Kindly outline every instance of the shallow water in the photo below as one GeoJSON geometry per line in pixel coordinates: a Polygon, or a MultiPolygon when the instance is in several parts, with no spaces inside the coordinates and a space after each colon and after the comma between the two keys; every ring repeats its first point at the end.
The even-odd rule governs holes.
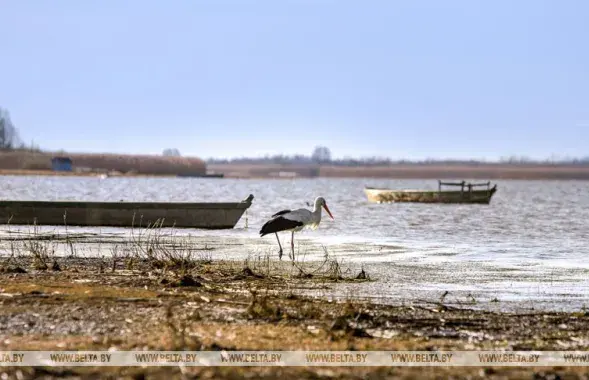
{"type": "MultiPolygon", "coordinates": [[[[272,213],[285,208],[307,207],[319,195],[324,196],[336,220],[331,220],[325,213],[319,229],[300,233],[299,252],[303,252],[308,260],[323,258],[322,244],[328,246],[331,253],[351,264],[364,264],[379,278],[376,282],[347,289],[358,294],[398,300],[413,294],[414,298],[426,294],[431,297],[445,290],[508,301],[527,301],[537,305],[546,302],[553,308],[578,308],[589,301],[589,181],[497,181],[498,190],[489,205],[369,204],[363,192],[363,186],[437,189],[437,182],[428,180],[323,179],[261,180],[183,178],[130,178],[46,177],[2,176],[0,180],[0,198],[28,200],[173,201],[240,201],[251,193],[255,196],[252,206],[233,230],[212,231],[202,230],[175,230],[176,234],[211,237],[211,245],[223,237],[239,238],[247,249],[224,250],[223,257],[239,259],[252,254],[272,253],[276,243],[274,236],[259,238],[256,231],[272,213]]],[[[102,228],[99,231],[126,234],[125,230],[102,228]]],[[[289,235],[280,237],[288,247],[289,235]]],[[[69,229],[83,231],[92,229],[69,229]]]]}

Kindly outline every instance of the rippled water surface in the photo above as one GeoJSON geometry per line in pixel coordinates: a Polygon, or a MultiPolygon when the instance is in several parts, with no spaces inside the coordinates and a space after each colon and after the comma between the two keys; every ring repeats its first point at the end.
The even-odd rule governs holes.
{"type": "MultiPolygon", "coordinates": [[[[300,236],[313,242],[331,245],[347,243],[356,248],[341,251],[348,261],[374,265],[384,281],[391,281],[392,265],[428,265],[427,269],[413,274],[430,280],[420,282],[421,289],[443,286],[445,270],[449,278],[456,275],[455,270],[462,270],[468,281],[448,280],[447,287],[473,286],[482,273],[499,272],[493,276],[493,282],[485,286],[489,294],[512,288],[514,280],[525,289],[516,293],[521,297],[547,295],[545,278],[551,278],[553,298],[561,294],[572,297],[580,303],[589,302],[589,181],[498,181],[498,190],[489,205],[381,204],[368,203],[363,191],[363,186],[437,189],[436,180],[315,179],[275,180],[204,179],[198,178],[128,178],[44,177],[0,176],[0,198],[26,200],[173,201],[240,201],[251,193],[255,195],[254,203],[247,213],[247,223],[250,228],[245,229],[246,216],[242,217],[235,230],[218,231],[192,230],[190,234],[257,238],[258,229],[272,213],[285,208],[307,207],[306,202],[312,203],[316,196],[324,196],[336,220],[330,220],[325,213],[319,230],[302,232],[300,236]],[[521,279],[512,271],[520,271],[521,279]],[[535,277],[526,278],[532,271],[535,277]]],[[[377,291],[387,293],[386,286],[377,291]]],[[[268,245],[276,242],[268,238],[268,245]]]]}

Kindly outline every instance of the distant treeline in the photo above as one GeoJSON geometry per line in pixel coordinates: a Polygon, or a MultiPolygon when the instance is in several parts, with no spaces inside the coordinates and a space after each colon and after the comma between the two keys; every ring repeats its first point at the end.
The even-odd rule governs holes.
{"type": "Polygon", "coordinates": [[[433,159],[415,160],[401,159],[395,160],[388,158],[378,157],[356,158],[345,157],[340,159],[327,159],[318,160],[311,156],[300,155],[278,155],[259,157],[242,157],[226,159],[210,158],[206,162],[210,164],[268,164],[291,165],[303,165],[320,164],[334,166],[344,166],[348,167],[367,166],[410,165],[463,165],[474,166],[500,164],[521,165],[562,165],[589,166],[589,156],[581,158],[565,158],[559,159],[553,158],[541,160],[515,156],[502,158],[496,161],[477,160],[473,159],[466,160],[454,159],[433,159]]]}

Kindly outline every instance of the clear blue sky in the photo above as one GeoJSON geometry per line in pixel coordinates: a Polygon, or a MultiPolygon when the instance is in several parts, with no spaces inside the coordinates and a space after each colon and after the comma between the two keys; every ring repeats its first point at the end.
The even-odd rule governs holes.
{"type": "Polygon", "coordinates": [[[501,0],[497,1],[343,0],[208,0],[125,0],[82,1],[78,0],[0,0],[0,106],[8,109],[24,140],[48,149],[103,152],[159,153],[166,147],[176,147],[185,155],[229,157],[284,153],[310,153],[316,144],[327,145],[335,157],[377,155],[396,158],[455,157],[494,158],[514,154],[535,157],[589,155],[589,0],[501,0]]]}

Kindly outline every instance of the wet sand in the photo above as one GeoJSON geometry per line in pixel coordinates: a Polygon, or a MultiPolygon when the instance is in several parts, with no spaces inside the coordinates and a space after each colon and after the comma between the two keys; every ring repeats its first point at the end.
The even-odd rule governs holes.
{"type": "MultiPolygon", "coordinates": [[[[345,263],[335,257],[312,260],[314,245],[294,264],[269,258],[270,242],[260,243],[259,252],[242,252],[243,257],[235,258],[235,253],[244,249],[240,239],[225,242],[223,247],[214,244],[216,238],[200,239],[197,244],[186,244],[186,237],[135,236],[132,241],[121,237],[94,235],[82,237],[70,235],[50,236],[37,233],[27,237],[12,232],[2,239],[2,250],[11,256],[0,259],[0,350],[75,350],[79,349],[162,350],[451,350],[499,349],[516,350],[586,350],[589,345],[589,312],[547,312],[523,310],[508,312],[490,311],[452,292],[441,297],[441,288],[411,299],[409,292],[399,292],[406,299],[384,304],[356,296],[353,290],[378,284],[379,280],[366,266],[345,263]]],[[[4,368],[0,370],[16,378],[77,378],[98,375],[122,378],[241,378],[249,376],[265,378],[380,378],[385,376],[403,378],[437,378],[441,377],[502,378],[506,376],[534,378],[582,378],[584,367],[532,368],[483,367],[393,368],[269,368],[161,368],[59,367],[55,368],[4,368]]],[[[428,275],[425,270],[404,268],[398,271],[400,279],[428,275]]]]}
{"type": "Polygon", "coordinates": [[[62,227],[11,227],[0,230],[0,255],[10,253],[13,246],[22,251],[29,250],[35,241],[40,242],[45,249],[60,257],[73,255],[79,258],[142,255],[149,246],[171,250],[194,257],[204,257],[216,261],[260,263],[281,267],[286,275],[297,275],[297,266],[305,266],[312,271],[325,265],[325,261],[337,262],[342,272],[347,275],[365,270],[373,281],[358,284],[336,283],[328,289],[310,289],[300,293],[307,296],[317,296],[329,299],[352,299],[391,305],[422,305],[437,301],[446,291],[445,302],[450,305],[488,311],[507,312],[560,311],[575,312],[584,310],[589,304],[589,269],[574,266],[552,267],[541,265],[515,265],[507,261],[502,265],[481,260],[466,260],[448,255],[447,250],[434,247],[424,247],[419,255],[401,246],[347,242],[324,245],[302,234],[296,238],[296,265],[288,265],[289,237],[282,236],[284,251],[283,261],[279,261],[276,241],[273,236],[254,238],[243,236],[230,237],[209,232],[193,236],[190,231],[179,229],[121,229],[111,228],[97,229],[62,227]]]}

